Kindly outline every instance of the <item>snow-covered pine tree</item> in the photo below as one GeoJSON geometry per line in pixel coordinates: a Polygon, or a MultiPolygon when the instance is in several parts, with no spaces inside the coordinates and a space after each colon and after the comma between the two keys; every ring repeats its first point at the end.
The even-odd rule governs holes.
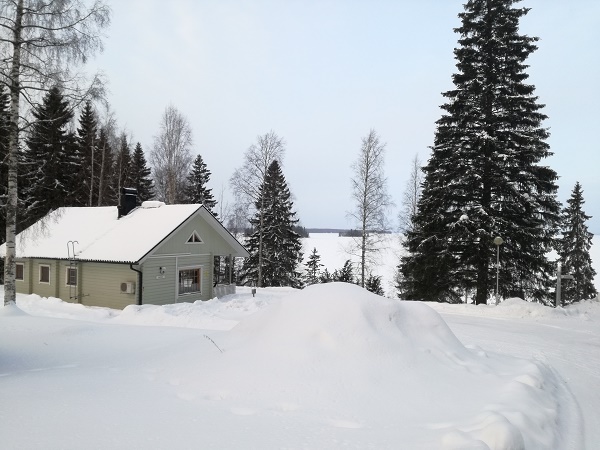
{"type": "Polygon", "coordinates": [[[342,268],[338,270],[334,270],[332,277],[332,281],[338,282],[355,283],[355,278],[354,271],[351,260],[347,259],[342,268]]]}
{"type": "Polygon", "coordinates": [[[381,276],[376,276],[370,273],[365,283],[365,287],[368,291],[376,294],[381,296],[385,295],[383,288],[381,284],[381,276]]]}
{"type": "Polygon", "coordinates": [[[79,119],[79,126],[77,132],[78,155],[81,160],[79,177],[78,179],[80,187],[77,197],[76,204],[79,206],[95,206],[98,201],[98,189],[97,185],[99,180],[101,161],[101,154],[98,150],[97,121],[96,115],[89,100],[84,106],[79,119]]]}
{"type": "Polygon", "coordinates": [[[147,162],[141,144],[138,142],[135,147],[133,154],[131,165],[131,171],[130,176],[132,183],[132,187],[137,190],[137,201],[138,207],[143,201],[150,200],[155,197],[154,188],[154,184],[151,175],[151,169],[147,166],[147,162]]]}
{"type": "Polygon", "coordinates": [[[573,275],[573,279],[563,282],[562,297],[563,303],[567,304],[583,300],[595,298],[598,294],[594,285],[593,280],[596,273],[592,266],[590,251],[593,235],[588,229],[586,222],[592,217],[585,214],[583,210],[584,199],[581,184],[577,182],[570,197],[567,201],[567,205],[563,210],[563,235],[559,245],[560,260],[563,274],[573,275]]]}
{"type": "Polygon", "coordinates": [[[318,253],[316,248],[313,248],[313,250],[310,254],[306,263],[306,271],[304,277],[304,281],[305,285],[309,285],[316,284],[320,283],[321,275],[321,267],[324,266],[320,263],[321,257],[318,253]]]}
{"type": "Polygon", "coordinates": [[[459,16],[463,24],[455,30],[460,36],[455,53],[458,71],[453,75],[454,89],[443,94],[448,100],[441,108],[446,111],[438,121],[432,155],[424,169],[425,177],[422,195],[414,221],[415,229],[408,232],[405,246],[409,252],[401,261],[402,290],[415,300],[460,301],[463,296],[474,290],[476,303],[485,303],[495,287],[495,236],[502,237],[500,268],[500,295],[517,295],[548,302],[552,266],[546,257],[553,244],[560,209],[556,197],[557,173],[539,162],[551,154],[546,139],[549,133],[540,125],[545,118],[532,84],[527,84],[526,59],[535,50],[537,38],[519,34],[519,20],[530,10],[512,7],[518,0],[468,0],[459,16]]]}
{"type": "Polygon", "coordinates": [[[334,281],[332,274],[329,272],[327,268],[325,268],[321,274],[319,279],[319,283],[329,283],[334,281]]]}
{"type": "Polygon", "coordinates": [[[274,286],[282,286],[301,287],[301,274],[296,270],[302,259],[302,245],[299,234],[294,231],[294,227],[298,222],[291,198],[291,194],[284,176],[276,159],[269,166],[256,203],[256,213],[250,221],[255,230],[248,240],[247,245],[250,257],[245,260],[241,276],[241,283],[248,285],[258,285],[258,263],[262,259],[262,281],[261,287],[274,286]],[[258,226],[262,215],[263,221],[263,233],[259,232],[258,226]],[[262,247],[262,258],[258,254],[262,247]]]}
{"type": "Polygon", "coordinates": [[[24,152],[26,177],[23,178],[23,190],[26,209],[24,216],[24,225],[28,226],[34,223],[51,211],[62,206],[71,206],[77,204],[77,175],[80,171],[80,160],[78,156],[76,139],[73,133],[69,131],[69,126],[73,118],[73,114],[68,103],[64,98],[59,88],[53,87],[45,95],[41,106],[33,111],[34,122],[26,139],[27,147],[24,152]]]}
{"type": "Polygon", "coordinates": [[[211,189],[207,188],[207,184],[210,179],[211,174],[203,160],[202,156],[198,154],[195,159],[191,170],[187,178],[187,184],[185,190],[185,195],[186,203],[195,203],[202,204],[215,216],[217,216],[215,209],[217,203],[212,194],[211,189]]]}

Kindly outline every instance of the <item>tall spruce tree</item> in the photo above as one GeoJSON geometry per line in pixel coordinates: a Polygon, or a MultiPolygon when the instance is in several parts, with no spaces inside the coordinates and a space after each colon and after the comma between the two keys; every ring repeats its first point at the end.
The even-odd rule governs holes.
{"type": "Polygon", "coordinates": [[[563,236],[560,242],[560,261],[563,273],[572,275],[574,279],[565,281],[563,285],[563,303],[571,303],[582,300],[595,298],[598,294],[594,285],[593,280],[596,273],[592,266],[590,251],[593,235],[588,229],[586,222],[592,217],[585,214],[583,210],[584,199],[581,184],[577,182],[570,197],[567,201],[567,205],[563,210],[563,236]]]}
{"type": "Polygon", "coordinates": [[[138,141],[134,150],[131,165],[131,170],[130,177],[132,182],[132,186],[137,190],[137,201],[138,207],[143,201],[150,200],[155,197],[154,184],[151,175],[151,169],[147,166],[147,162],[141,145],[138,141]]]}
{"type": "Polygon", "coordinates": [[[185,197],[186,203],[194,203],[203,204],[214,216],[218,216],[214,209],[217,203],[212,194],[211,190],[207,186],[211,174],[203,160],[202,156],[200,154],[196,156],[193,164],[192,169],[187,178],[187,185],[185,189],[185,197]]]}
{"type": "Polygon", "coordinates": [[[298,222],[291,198],[291,194],[284,176],[277,160],[273,160],[268,169],[256,203],[256,213],[250,221],[255,230],[248,240],[248,248],[250,255],[245,261],[242,271],[241,279],[243,284],[249,284],[258,285],[259,261],[262,261],[262,283],[260,287],[275,286],[282,286],[301,287],[301,276],[297,269],[302,259],[302,245],[299,234],[294,231],[294,227],[298,222]],[[263,231],[261,234],[258,227],[262,217],[263,231]],[[258,255],[262,249],[262,258],[258,255]]]}
{"type": "Polygon", "coordinates": [[[548,133],[541,125],[546,116],[540,112],[543,107],[534,94],[534,86],[526,83],[526,58],[535,50],[537,38],[519,34],[519,20],[530,10],[512,7],[516,0],[468,0],[459,16],[463,24],[455,30],[460,36],[455,53],[458,71],[453,75],[454,89],[443,94],[449,100],[441,106],[445,112],[437,123],[432,155],[424,169],[425,178],[422,194],[414,220],[415,229],[408,231],[405,246],[409,252],[401,261],[402,289],[410,298],[443,301],[460,301],[462,296],[474,290],[476,303],[486,303],[495,286],[495,236],[503,237],[500,277],[500,295],[516,295],[548,302],[552,266],[545,256],[553,245],[558,223],[559,205],[556,199],[556,172],[539,163],[551,154],[546,140],[548,133]]]}
{"type": "Polygon", "coordinates": [[[98,128],[96,116],[90,101],[87,101],[84,106],[79,119],[79,126],[77,130],[78,155],[81,160],[79,179],[79,189],[77,201],[78,206],[95,206],[98,202],[98,186],[102,164],[101,153],[98,148],[99,141],[97,134],[98,128]]]}
{"type": "Polygon", "coordinates": [[[26,139],[27,147],[25,151],[25,177],[23,189],[26,208],[24,221],[26,226],[31,225],[51,211],[62,206],[71,206],[77,204],[77,175],[80,171],[80,160],[77,153],[77,145],[75,136],[69,129],[73,115],[68,103],[63,97],[61,91],[56,87],[52,87],[44,97],[42,105],[33,111],[34,122],[26,139]]]}

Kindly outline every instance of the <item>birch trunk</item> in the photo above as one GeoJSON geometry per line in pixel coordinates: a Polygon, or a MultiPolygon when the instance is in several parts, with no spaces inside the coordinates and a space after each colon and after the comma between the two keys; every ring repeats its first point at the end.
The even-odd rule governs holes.
{"type": "Polygon", "coordinates": [[[6,250],[4,272],[4,306],[16,304],[15,262],[16,252],[15,240],[16,234],[17,210],[18,155],[19,116],[20,86],[21,44],[23,9],[23,0],[18,0],[13,35],[13,53],[11,69],[10,91],[11,103],[9,130],[8,175],[8,189],[6,209],[6,250]]]}

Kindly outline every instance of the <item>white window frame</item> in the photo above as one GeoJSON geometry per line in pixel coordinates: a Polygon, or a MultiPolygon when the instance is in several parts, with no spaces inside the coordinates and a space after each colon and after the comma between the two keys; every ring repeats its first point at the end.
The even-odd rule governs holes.
{"type": "Polygon", "coordinates": [[[203,244],[204,242],[197,231],[195,229],[192,234],[191,234],[186,242],[186,244],[203,244]]]}
{"type": "Polygon", "coordinates": [[[71,286],[76,287],[78,284],[78,268],[76,267],[72,267],[66,266],[65,269],[65,286],[71,286]],[[75,282],[74,284],[70,284],[69,270],[74,270],[75,272],[75,282]]]}
{"type": "Polygon", "coordinates": [[[183,267],[179,267],[177,271],[177,293],[178,297],[182,297],[190,295],[195,295],[202,294],[202,282],[203,276],[202,272],[203,270],[203,266],[187,266],[183,267]],[[180,278],[181,276],[181,272],[192,271],[198,271],[199,280],[198,281],[198,290],[189,292],[181,292],[181,282],[180,278]]]}
{"type": "Polygon", "coordinates": [[[38,283],[41,284],[46,284],[50,285],[51,283],[51,266],[47,264],[39,264],[38,267],[38,275],[39,275],[38,279],[38,283]],[[47,268],[48,270],[48,281],[42,281],[42,268],[47,268]]]}
{"type": "Polygon", "coordinates": [[[24,281],[25,279],[25,270],[24,263],[21,263],[17,262],[15,268],[15,280],[18,281],[24,281]],[[20,278],[17,277],[17,267],[19,267],[19,265],[22,269],[22,277],[20,278]]]}

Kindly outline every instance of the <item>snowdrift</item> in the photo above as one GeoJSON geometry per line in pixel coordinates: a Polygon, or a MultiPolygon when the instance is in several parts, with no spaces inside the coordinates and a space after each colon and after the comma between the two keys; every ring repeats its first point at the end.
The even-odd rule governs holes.
{"type": "Polygon", "coordinates": [[[0,361],[0,413],[6,418],[0,426],[6,448],[174,448],[246,448],[507,449],[564,449],[565,427],[559,416],[574,401],[552,369],[538,362],[499,355],[463,346],[438,313],[425,304],[385,299],[354,285],[334,283],[309,287],[301,291],[260,289],[256,298],[246,293],[204,303],[160,306],[132,306],[121,312],[31,298],[19,303],[43,318],[9,312],[0,315],[0,342],[11,344],[0,361]],[[17,407],[19,415],[7,413],[17,407]]]}

